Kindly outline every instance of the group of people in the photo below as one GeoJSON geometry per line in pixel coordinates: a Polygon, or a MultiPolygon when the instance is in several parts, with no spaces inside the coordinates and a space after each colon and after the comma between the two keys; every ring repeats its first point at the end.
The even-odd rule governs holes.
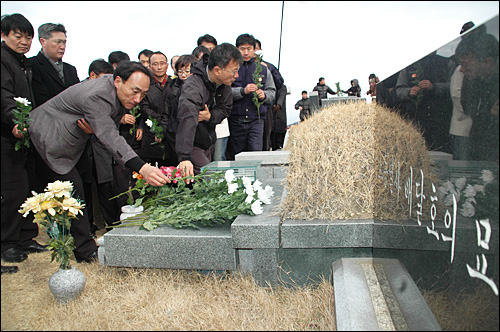
{"type": "MultiPolygon", "coordinates": [[[[350,97],[361,97],[361,88],[357,79],[350,80],[351,87],[347,91],[341,90],[336,92],[331,89],[325,82],[325,78],[320,76],[318,83],[312,90],[318,92],[319,106],[322,107],[322,99],[328,99],[328,94],[335,95],[339,92],[346,93],[350,97]]],[[[300,121],[303,121],[308,118],[311,114],[311,108],[309,99],[308,94],[305,89],[302,93],[302,97],[295,105],[295,109],[300,110],[299,117],[300,121]]],[[[369,81],[369,90],[366,94],[372,96],[370,97],[375,98],[376,94],[376,85],[379,81],[378,77],[374,74],[370,74],[368,79],[369,81]]]]}
{"type": "Polygon", "coordinates": [[[453,155],[454,160],[492,161],[498,163],[499,157],[499,41],[493,34],[487,33],[485,24],[469,31],[474,26],[473,22],[466,22],[460,32],[460,40],[453,55],[449,57],[441,56],[435,51],[384,80],[378,84],[376,102],[394,109],[417,126],[422,132],[428,149],[445,152],[453,155]]]}
{"type": "MultiPolygon", "coordinates": [[[[38,228],[31,215],[24,217],[17,211],[32,191],[42,192],[48,183],[58,180],[73,182],[73,196],[85,202],[84,215],[72,221],[71,233],[75,242],[74,254],[77,262],[92,262],[98,258],[92,202],[92,184],[96,185],[99,204],[108,228],[119,222],[120,210],[127,200],[109,199],[126,191],[134,184],[134,172],[140,174],[150,186],[163,186],[171,181],[161,170],[161,166],[175,166],[186,176],[199,174],[202,167],[214,160],[233,160],[238,153],[248,151],[276,150],[282,148],[286,131],[286,87],[278,68],[266,61],[257,62],[255,52],[261,49],[261,43],[250,34],[241,34],[234,43],[218,43],[215,38],[207,34],[198,38],[196,48],[190,53],[172,57],[170,64],[165,53],[146,49],[140,52],[137,61],[131,61],[126,53],[119,51],[110,53],[107,61],[99,58],[90,64],[87,78],[81,82],[74,66],[62,60],[67,42],[64,24],[43,23],[37,31],[42,50],[29,60],[25,55],[31,47],[35,31],[28,19],[19,13],[2,16],[1,27],[1,88],[2,140],[1,177],[1,258],[7,262],[22,262],[32,253],[48,251],[46,246],[36,242],[38,228]],[[28,130],[20,130],[16,114],[18,98],[25,98],[31,107],[28,130]],[[28,136],[31,148],[15,149],[16,143],[28,136]],[[258,82],[254,82],[253,75],[257,67],[261,68],[258,82]],[[174,77],[166,74],[169,63],[174,71],[174,77]]],[[[17,266],[2,266],[2,273],[16,273],[17,266]]]]}

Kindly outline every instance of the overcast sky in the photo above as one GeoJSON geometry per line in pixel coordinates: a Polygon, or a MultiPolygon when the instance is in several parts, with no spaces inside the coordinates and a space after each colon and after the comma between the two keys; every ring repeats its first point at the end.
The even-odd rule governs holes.
{"type": "MultiPolygon", "coordinates": [[[[478,26],[499,14],[499,1],[392,1],[388,2],[364,1],[284,1],[283,26],[280,57],[280,32],[283,1],[256,2],[252,1],[210,2],[163,1],[159,2],[135,1],[1,1],[1,14],[21,13],[31,22],[35,30],[35,39],[27,56],[34,56],[40,51],[37,29],[43,23],[62,23],[66,26],[68,43],[63,60],[75,66],[81,81],[87,77],[89,64],[97,58],[107,59],[110,52],[120,50],[129,54],[131,60],[137,61],[138,52],[146,48],[165,53],[169,59],[174,55],[190,54],[195,47],[198,37],[207,33],[215,37],[219,43],[226,42],[234,44],[239,34],[250,33],[262,42],[264,61],[268,61],[278,67],[291,93],[287,98],[288,124],[298,121],[298,112],[294,108],[296,101],[300,99],[302,90],[312,91],[321,76],[326,78],[326,84],[335,90],[335,83],[340,82],[341,89],[348,90],[351,79],[359,79],[363,97],[368,89],[368,76],[373,72],[382,80],[438,48],[459,37],[459,31],[465,22],[472,21],[478,26]]],[[[167,74],[173,74],[170,67],[167,74]]]]}

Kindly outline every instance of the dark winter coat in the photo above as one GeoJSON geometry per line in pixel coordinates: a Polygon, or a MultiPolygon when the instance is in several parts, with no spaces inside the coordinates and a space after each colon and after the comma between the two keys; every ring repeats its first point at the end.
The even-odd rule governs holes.
{"type": "Polygon", "coordinates": [[[287,124],[286,103],[287,87],[283,84],[281,88],[277,89],[277,93],[276,104],[280,106],[279,110],[273,112],[273,125],[272,132],[285,133],[287,129],[287,124]]]}
{"type": "Polygon", "coordinates": [[[320,100],[323,99],[327,99],[327,92],[333,95],[337,94],[327,85],[318,83],[317,84],[313,89],[313,91],[318,91],[318,97],[320,100]]]}
{"type": "Polygon", "coordinates": [[[30,102],[32,107],[35,107],[34,97],[31,84],[32,74],[32,69],[30,61],[26,57],[13,51],[3,42],[1,44],[1,131],[2,141],[7,140],[14,144],[18,141],[13,135],[12,130],[15,125],[13,121],[14,117],[13,110],[17,109],[17,104],[14,98],[20,97],[25,98],[30,102]]]}
{"type": "Polygon", "coordinates": [[[300,112],[299,117],[302,122],[303,120],[311,115],[310,107],[310,103],[309,98],[302,98],[302,99],[298,101],[295,105],[295,109],[299,109],[299,107],[302,107],[302,110],[300,112]]]}
{"type": "Polygon", "coordinates": [[[75,67],[65,62],[63,64],[64,82],[62,81],[53,65],[49,61],[41,51],[35,56],[30,58],[33,68],[33,79],[32,84],[35,100],[37,106],[41,105],[67,88],[75,84],[80,83],[75,67]]]}
{"type": "Polygon", "coordinates": [[[177,119],[179,123],[177,128],[176,139],[176,150],[179,162],[186,160],[191,160],[191,154],[194,145],[206,151],[216,141],[215,126],[230,115],[233,104],[232,87],[221,84],[217,86],[209,80],[207,69],[207,65],[200,61],[192,64],[191,69],[192,75],[186,79],[182,86],[179,98],[177,119]],[[198,119],[200,110],[204,110],[205,103],[211,114],[210,120],[199,122],[198,119]]]}

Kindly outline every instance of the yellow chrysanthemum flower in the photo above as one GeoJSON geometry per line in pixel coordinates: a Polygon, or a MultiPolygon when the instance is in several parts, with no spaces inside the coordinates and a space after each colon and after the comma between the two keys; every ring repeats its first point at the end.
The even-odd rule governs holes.
{"type": "Polygon", "coordinates": [[[73,189],[73,184],[69,181],[62,181],[58,180],[56,181],[48,184],[47,188],[45,189],[46,191],[51,193],[56,197],[70,197],[73,189]]]}

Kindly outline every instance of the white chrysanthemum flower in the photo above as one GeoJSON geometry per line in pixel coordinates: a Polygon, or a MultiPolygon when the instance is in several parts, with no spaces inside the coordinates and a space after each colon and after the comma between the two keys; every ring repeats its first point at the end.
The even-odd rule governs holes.
{"type": "Polygon", "coordinates": [[[455,186],[454,185],[451,181],[446,181],[443,185],[448,192],[450,192],[454,190],[455,190],[455,186]]]}
{"type": "Polygon", "coordinates": [[[237,191],[238,187],[238,183],[228,183],[228,194],[231,194],[237,191]]]}
{"type": "Polygon", "coordinates": [[[77,216],[79,212],[82,216],[83,214],[83,210],[82,212],[83,207],[81,203],[76,199],[72,197],[66,197],[61,204],[62,209],[67,211],[74,216],[77,216]]]}
{"type": "Polygon", "coordinates": [[[258,180],[255,180],[252,186],[254,191],[258,191],[263,189],[262,186],[262,182],[258,180]]]}
{"type": "Polygon", "coordinates": [[[489,170],[484,170],[483,169],[481,178],[485,184],[487,184],[491,183],[494,179],[494,177],[493,172],[492,172],[489,170]]]}
{"type": "Polygon", "coordinates": [[[245,198],[245,202],[246,204],[250,204],[252,203],[254,199],[253,195],[247,195],[246,200],[245,198]]]}
{"type": "Polygon", "coordinates": [[[256,215],[262,214],[263,213],[263,209],[261,205],[263,203],[260,200],[256,200],[251,206],[251,208],[252,212],[256,215]]]}
{"type": "Polygon", "coordinates": [[[443,200],[443,204],[446,206],[452,206],[453,204],[453,194],[448,194],[450,195],[446,195],[443,200]]]}
{"type": "Polygon", "coordinates": [[[234,173],[234,169],[228,169],[225,173],[225,177],[226,181],[228,184],[232,183],[235,179],[234,173]]]}
{"type": "Polygon", "coordinates": [[[153,122],[149,119],[148,118],[145,122],[146,125],[151,128],[153,124],[153,122]]]}
{"type": "Polygon", "coordinates": [[[262,189],[258,191],[258,199],[262,201],[262,203],[267,204],[271,204],[271,198],[274,194],[273,188],[268,185],[266,185],[265,189],[262,189]]]}
{"type": "Polygon", "coordinates": [[[455,183],[455,187],[456,186],[458,190],[462,190],[465,187],[467,180],[465,177],[460,178],[456,179],[455,183]]]}
{"type": "Polygon", "coordinates": [[[73,184],[69,181],[64,181],[56,180],[55,182],[51,183],[48,184],[46,189],[44,190],[51,193],[52,193],[54,197],[69,197],[71,196],[71,192],[73,189],[73,184]]]}
{"type": "Polygon", "coordinates": [[[18,97],[14,97],[14,99],[15,101],[20,103],[26,106],[27,106],[32,103],[28,101],[27,98],[18,97]]]}
{"type": "Polygon", "coordinates": [[[29,213],[31,210],[35,214],[40,211],[40,205],[44,200],[44,195],[42,194],[37,194],[33,192],[34,196],[27,198],[25,202],[23,203],[18,211],[19,213],[23,214],[23,217],[26,217],[29,213]]]}
{"type": "Polygon", "coordinates": [[[485,192],[485,188],[484,185],[476,185],[478,184],[474,185],[474,187],[476,191],[477,192],[485,193],[483,192],[485,192]]]}
{"type": "Polygon", "coordinates": [[[469,184],[468,184],[464,192],[464,196],[468,198],[471,198],[475,196],[477,192],[476,191],[475,187],[469,184]]]}
{"type": "Polygon", "coordinates": [[[263,55],[263,51],[262,50],[258,50],[253,53],[256,55],[258,55],[262,57],[263,55]]]}
{"type": "Polygon", "coordinates": [[[245,194],[253,196],[254,194],[254,193],[252,185],[250,178],[244,176],[243,178],[242,176],[242,181],[245,188],[245,194]]]}
{"type": "Polygon", "coordinates": [[[463,205],[461,210],[460,211],[461,214],[466,217],[473,217],[475,214],[475,208],[470,201],[467,200],[463,205]]]}

